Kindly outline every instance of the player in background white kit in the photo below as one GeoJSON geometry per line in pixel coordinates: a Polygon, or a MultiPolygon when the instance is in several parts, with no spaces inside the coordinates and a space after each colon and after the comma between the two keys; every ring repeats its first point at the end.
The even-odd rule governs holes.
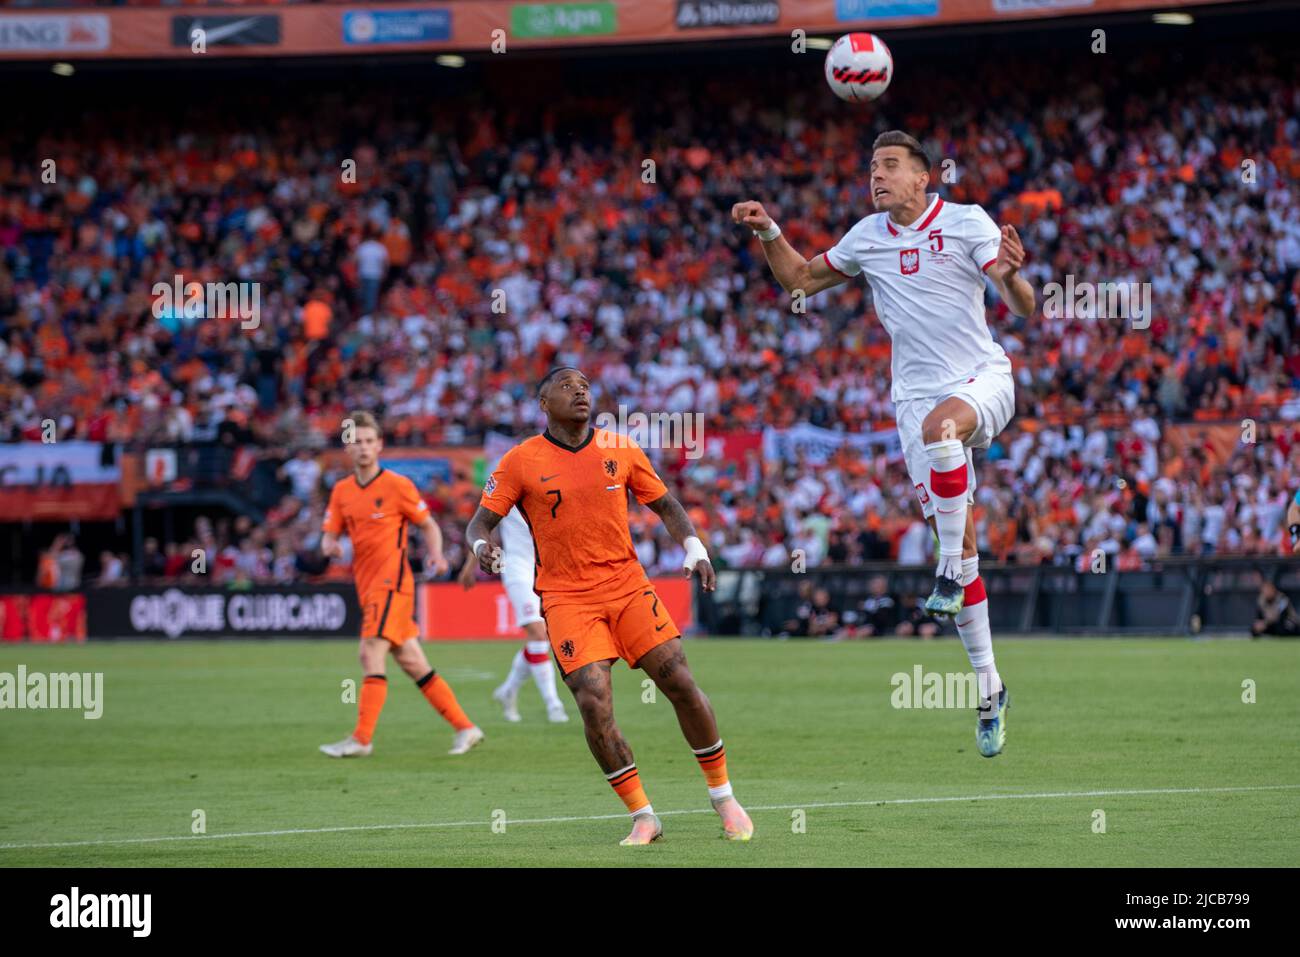
{"type": "MultiPolygon", "coordinates": [[[[517,651],[505,682],[493,691],[493,697],[502,705],[505,718],[513,723],[521,720],[517,705],[518,691],[531,675],[542,697],[550,722],[567,722],[569,718],[557,693],[550,646],[540,608],[540,602],[534,590],[535,550],[531,533],[517,509],[512,508],[497,527],[501,538],[502,556],[501,579],[514,610],[516,624],[524,630],[526,638],[524,647],[517,651]]],[[[474,586],[479,561],[471,554],[457,578],[467,590],[474,586]]]]}
{"type": "Polygon", "coordinates": [[[833,248],[809,261],[791,247],[760,203],[750,200],[733,206],[732,219],[755,230],[774,275],[786,290],[810,296],[862,274],[870,284],[877,313],[891,338],[892,399],[907,468],[926,518],[936,530],[940,548],[935,587],[924,607],[933,614],[952,615],[981,687],[981,705],[977,715],[977,742],[982,755],[992,758],[1003,749],[1008,695],[995,666],[984,585],[980,578],[971,504],[975,480],[971,448],[986,448],[1014,414],[1014,386],[1009,359],[988,331],[984,305],[985,275],[1014,314],[1028,317],[1036,307],[1033,288],[1018,272],[1025,254],[1014,227],[998,227],[980,206],[949,203],[927,192],[931,162],[918,141],[902,131],[889,131],[876,138],[870,164],[870,192],[877,212],[859,220],[833,248]]]}

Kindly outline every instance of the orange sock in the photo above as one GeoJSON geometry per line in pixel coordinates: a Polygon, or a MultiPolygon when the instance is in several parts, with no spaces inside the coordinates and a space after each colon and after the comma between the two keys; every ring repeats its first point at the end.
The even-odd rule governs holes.
{"type": "Polygon", "coordinates": [[[431,705],[458,731],[472,727],[473,723],[461,708],[449,684],[433,670],[428,675],[417,681],[417,685],[431,705]]]}
{"type": "Polygon", "coordinates": [[[706,748],[692,750],[704,774],[711,798],[715,800],[731,796],[731,789],[727,772],[725,750],[721,738],[717,743],[706,748]]]}
{"type": "Polygon", "coordinates": [[[625,768],[607,775],[607,779],[615,791],[624,803],[630,813],[634,815],[639,811],[649,807],[650,803],[641,784],[636,766],[632,764],[625,768]]]}
{"type": "Polygon", "coordinates": [[[369,744],[386,699],[387,691],[386,677],[381,675],[369,675],[364,677],[358,704],[358,721],[352,736],[362,744],[369,744]]]}

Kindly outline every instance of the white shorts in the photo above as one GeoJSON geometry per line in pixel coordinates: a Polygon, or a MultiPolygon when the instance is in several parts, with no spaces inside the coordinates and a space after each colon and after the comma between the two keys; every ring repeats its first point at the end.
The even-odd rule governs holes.
{"type": "Polygon", "coordinates": [[[896,422],[907,469],[925,517],[930,518],[936,509],[929,493],[930,459],[926,452],[922,426],[927,415],[945,399],[953,396],[960,397],[976,410],[977,428],[965,442],[968,474],[968,503],[973,502],[976,485],[972,448],[986,449],[1009,422],[1015,411],[1014,381],[1010,373],[1001,369],[980,370],[966,383],[937,397],[906,400],[896,403],[896,422]]]}
{"type": "Polygon", "coordinates": [[[503,559],[501,573],[502,582],[514,610],[515,622],[519,627],[543,620],[540,611],[540,601],[534,590],[535,578],[535,548],[531,533],[522,517],[513,507],[498,525],[503,551],[503,559]]]}

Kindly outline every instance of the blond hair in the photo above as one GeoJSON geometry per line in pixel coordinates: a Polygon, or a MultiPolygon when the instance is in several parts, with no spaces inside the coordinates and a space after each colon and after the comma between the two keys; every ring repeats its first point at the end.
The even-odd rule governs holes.
{"type": "Polygon", "coordinates": [[[353,422],[354,429],[365,428],[373,428],[382,438],[382,429],[377,418],[373,413],[363,410],[358,410],[350,413],[348,417],[353,422]]]}

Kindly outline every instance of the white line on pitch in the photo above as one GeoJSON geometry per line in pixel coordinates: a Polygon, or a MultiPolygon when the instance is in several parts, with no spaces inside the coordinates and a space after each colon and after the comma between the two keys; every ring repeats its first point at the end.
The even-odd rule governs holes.
{"type": "MultiPolygon", "coordinates": [[[[1002,800],[1048,799],[1121,796],[1229,793],[1300,789],[1300,784],[1198,788],[1163,788],[998,794],[827,802],[811,802],[781,805],[750,806],[746,809],[752,812],[803,809],[836,808],[1002,800]]],[[[0,844],[0,850],[60,848],[167,842],[230,839],[383,830],[490,826],[492,822],[487,820],[364,825],[288,829],[218,834],[183,835],[48,843],[0,844]]],[[[506,824],[548,824],[621,819],[627,816],[626,812],[613,814],[505,820],[506,824]]],[[[714,812],[710,809],[697,808],[658,812],[660,817],[714,812]]]]}

